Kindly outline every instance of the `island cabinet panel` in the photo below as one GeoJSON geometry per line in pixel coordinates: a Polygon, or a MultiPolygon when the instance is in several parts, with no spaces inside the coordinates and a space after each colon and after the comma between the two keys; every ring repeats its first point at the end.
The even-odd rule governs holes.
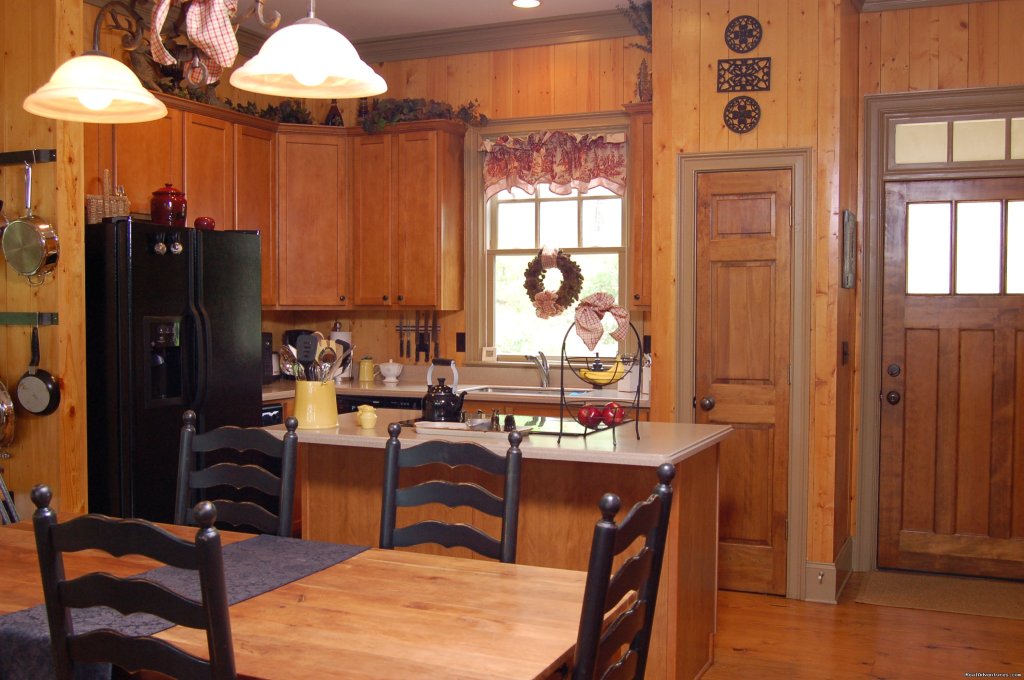
{"type": "Polygon", "coordinates": [[[462,145],[465,129],[463,125],[445,120],[394,125],[388,131],[353,138],[353,264],[355,305],[385,307],[407,306],[454,310],[462,308],[463,264],[462,145]]]}
{"type": "MultiPolygon", "coordinates": [[[[169,183],[181,190],[184,184],[182,114],[180,110],[168,108],[168,115],[161,119],[145,123],[125,124],[111,126],[113,138],[113,183],[124,187],[133,212],[149,214],[152,192],[169,183]]],[[[106,168],[98,168],[100,173],[106,168]]]]}
{"type": "Polygon", "coordinates": [[[185,112],[184,117],[184,183],[182,188],[187,197],[187,223],[190,227],[199,216],[213,217],[219,229],[229,229],[235,226],[233,169],[234,165],[234,145],[233,124],[228,121],[192,112],[185,112]]]}
{"type": "Polygon", "coordinates": [[[282,306],[323,307],[341,308],[350,305],[348,249],[348,143],[345,137],[326,134],[312,134],[296,131],[279,133],[278,139],[279,269],[278,304],[282,306]]]}
{"type": "MultiPolygon", "coordinates": [[[[681,680],[699,677],[711,661],[716,598],[718,446],[712,446],[676,464],[675,493],[646,677],[681,680]]],[[[586,571],[594,525],[600,517],[598,503],[605,492],[619,494],[624,510],[648,496],[656,482],[655,467],[532,459],[528,455],[523,459],[516,563],[586,571]]],[[[311,444],[301,444],[303,503],[302,537],[308,539],[378,546],[384,463],[384,449],[311,444]]],[[[493,535],[500,535],[500,519],[469,510],[432,505],[415,508],[398,508],[398,525],[431,518],[472,524],[493,535]]],[[[454,481],[478,484],[501,496],[502,490],[493,476],[459,467],[444,474],[454,481]]],[[[404,550],[484,559],[465,549],[423,545],[404,550]]],[[[427,482],[436,471],[429,466],[402,471],[403,485],[427,482]]]]}
{"type": "Polygon", "coordinates": [[[628,148],[629,169],[628,173],[630,273],[630,307],[636,309],[651,309],[651,289],[652,227],[651,222],[653,169],[652,152],[652,105],[647,103],[625,105],[630,121],[628,148]]]}
{"type": "Polygon", "coordinates": [[[391,173],[392,165],[393,136],[388,134],[356,136],[353,140],[353,230],[352,237],[353,303],[358,305],[378,306],[401,302],[393,298],[392,281],[392,262],[394,195],[391,173]]]}
{"type": "Polygon", "coordinates": [[[234,128],[234,196],[235,228],[245,230],[259,230],[261,242],[261,303],[265,306],[277,304],[277,230],[276,225],[277,197],[276,136],[273,131],[236,124],[234,128]]]}

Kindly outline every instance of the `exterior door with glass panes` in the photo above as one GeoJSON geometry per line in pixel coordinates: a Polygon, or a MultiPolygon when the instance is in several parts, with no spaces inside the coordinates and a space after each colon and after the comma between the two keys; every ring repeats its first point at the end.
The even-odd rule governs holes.
{"type": "Polygon", "coordinates": [[[1024,178],[899,182],[886,185],[884,265],[878,567],[1024,579],[1024,178]]]}
{"type": "MultiPolygon", "coordinates": [[[[525,270],[543,247],[563,250],[582,269],[580,300],[595,292],[609,292],[621,306],[624,301],[626,242],[623,198],[602,187],[596,187],[583,194],[575,190],[565,196],[553,193],[547,184],[540,184],[533,195],[518,188],[496,194],[487,203],[488,320],[486,345],[494,345],[499,361],[523,361],[526,356],[543,352],[551,362],[551,385],[556,387],[560,384],[557,365],[565,338],[567,356],[580,357],[600,355],[604,363],[622,353],[619,344],[606,333],[592,353],[574,332],[565,335],[574,321],[575,303],[558,316],[540,319],[524,288],[525,270]]],[[[553,268],[545,271],[543,280],[544,290],[557,292],[562,283],[560,270],[553,268]]],[[[610,314],[604,320],[607,327],[614,327],[610,314]]]]}

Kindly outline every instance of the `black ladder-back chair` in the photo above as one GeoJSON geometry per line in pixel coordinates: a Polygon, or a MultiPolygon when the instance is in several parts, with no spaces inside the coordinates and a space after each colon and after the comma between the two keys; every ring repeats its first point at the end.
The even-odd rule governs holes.
{"type": "Polygon", "coordinates": [[[504,457],[472,442],[430,441],[402,450],[398,437],[401,431],[401,424],[392,423],[387,427],[390,437],[386,446],[386,461],[380,533],[380,547],[390,549],[428,543],[436,543],[448,548],[457,546],[467,548],[481,555],[509,563],[515,563],[516,554],[522,453],[519,447],[523,435],[511,431],[508,438],[510,446],[504,457]],[[428,520],[396,528],[397,508],[426,505],[430,503],[441,503],[451,508],[468,507],[502,519],[501,538],[497,539],[476,527],[465,524],[453,524],[435,520],[428,520]],[[504,496],[500,498],[477,484],[434,480],[399,489],[400,469],[417,467],[440,462],[453,468],[457,466],[469,466],[504,478],[504,496]]]}
{"type": "Polygon", "coordinates": [[[297,443],[297,420],[290,416],[285,423],[287,431],[282,441],[258,428],[221,427],[202,434],[196,434],[196,413],[188,409],[184,414],[180,440],[176,503],[174,520],[176,524],[196,524],[190,508],[198,501],[200,492],[216,495],[215,488],[254,489],[278,500],[278,514],[253,501],[206,497],[216,505],[219,522],[237,527],[251,527],[261,532],[286,537],[291,535],[297,443]],[[255,451],[281,460],[281,475],[277,476],[260,465],[224,461],[200,468],[200,454],[222,450],[227,449],[237,452],[255,451]]]}
{"type": "Polygon", "coordinates": [[[576,649],[572,680],[642,680],[645,670],[673,494],[670,484],[675,474],[675,466],[665,463],[656,470],[659,481],[649,499],[636,503],[621,523],[616,525],[614,519],[621,506],[619,496],[608,493],[599,501],[602,517],[595,526],[576,649]],[[635,600],[627,610],[621,613],[602,631],[604,619],[630,592],[635,592],[635,600]],[[628,557],[616,573],[612,574],[613,561],[641,536],[646,537],[638,552],[628,557]]]}
{"type": "Polygon", "coordinates": [[[217,680],[236,677],[220,535],[213,525],[217,511],[210,502],[201,502],[194,510],[200,526],[194,542],[183,540],[144,520],[113,518],[101,515],[86,515],[58,524],[56,514],[49,506],[53,495],[48,486],[38,485],[30,495],[36,507],[33,522],[57,680],[72,680],[76,663],[110,663],[126,671],[155,670],[175,678],[209,678],[217,680]],[[200,603],[155,583],[136,577],[119,578],[97,571],[70,580],[65,577],[63,553],[98,548],[116,557],[135,553],[183,569],[197,571],[202,599],[200,603]],[[155,615],[173,624],[206,630],[210,660],[196,657],[163,640],[148,636],[131,637],[107,628],[76,635],[70,609],[98,606],[110,607],[126,615],[137,612],[155,615]]]}

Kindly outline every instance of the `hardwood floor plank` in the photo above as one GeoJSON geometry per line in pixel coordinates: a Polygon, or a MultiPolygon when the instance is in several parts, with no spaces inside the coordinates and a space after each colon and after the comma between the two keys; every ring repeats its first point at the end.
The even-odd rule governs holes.
{"type": "Polygon", "coordinates": [[[718,601],[718,630],[714,653],[715,663],[704,677],[708,680],[741,678],[778,679],[827,678],[838,680],[858,678],[912,679],[931,678],[961,678],[970,673],[1005,674],[1000,677],[1021,677],[1024,672],[1024,621],[871,605],[854,602],[861,574],[854,574],[836,606],[738,592],[720,591],[718,601]]]}

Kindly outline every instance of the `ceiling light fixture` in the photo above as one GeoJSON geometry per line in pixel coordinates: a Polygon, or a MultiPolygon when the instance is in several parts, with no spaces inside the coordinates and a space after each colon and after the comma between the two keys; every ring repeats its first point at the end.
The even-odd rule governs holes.
{"type": "Polygon", "coordinates": [[[513,0],[512,5],[518,8],[535,8],[541,5],[540,0],[513,0]]]}
{"type": "Polygon", "coordinates": [[[108,5],[101,9],[94,24],[93,49],[58,66],[48,82],[24,99],[23,108],[30,113],[43,117],[67,121],[101,123],[129,123],[150,121],[162,118],[167,114],[166,106],[144,87],[134,73],[125,65],[99,50],[99,35],[102,17],[112,5],[108,5]]]}
{"type": "Polygon", "coordinates": [[[377,95],[387,91],[387,83],[362,60],[349,40],[315,16],[315,0],[309,0],[308,16],[272,34],[260,49],[259,53],[231,74],[230,85],[243,90],[279,96],[306,98],[356,98],[377,95]]]}

